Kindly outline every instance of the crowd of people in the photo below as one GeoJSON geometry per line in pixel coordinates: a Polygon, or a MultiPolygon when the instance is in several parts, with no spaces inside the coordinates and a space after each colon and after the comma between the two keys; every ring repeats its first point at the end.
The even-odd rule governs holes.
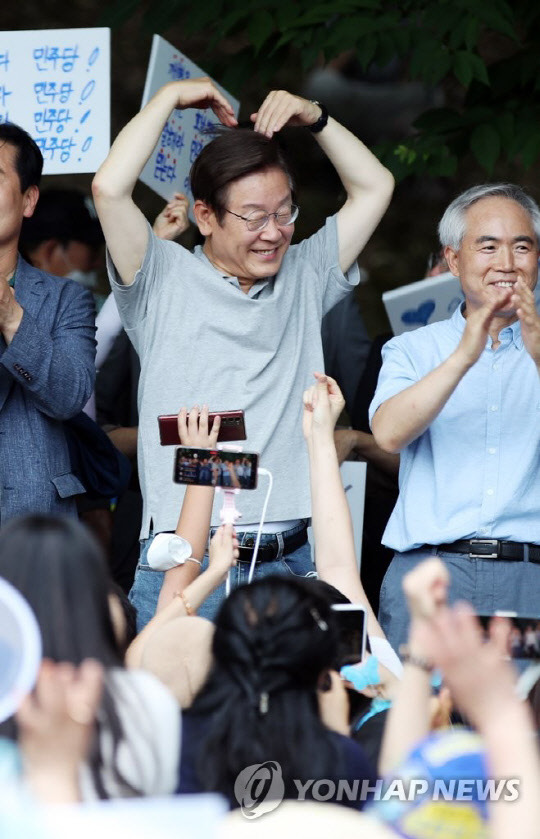
{"type": "MultiPolygon", "coordinates": [[[[540,558],[538,460],[540,449],[540,319],[534,301],[540,246],[540,209],[522,188],[508,183],[474,186],[453,200],[440,221],[441,259],[462,284],[465,302],[449,319],[382,342],[355,378],[356,390],[320,370],[334,352],[350,363],[344,323],[356,328],[350,314],[351,291],[359,279],[358,257],[391,201],[393,177],[361,141],[330,116],[324,104],[273,90],[251,116],[251,128],[239,127],[230,104],[209,78],[168,83],[121,131],[93,181],[94,205],[69,190],[39,194],[42,157],[31,137],[14,124],[0,126],[0,576],[26,598],[40,627],[43,658],[34,689],[0,725],[0,755],[17,755],[9,772],[9,791],[23,806],[145,798],[156,801],[214,794],[231,813],[216,820],[216,835],[238,835],[243,817],[252,832],[306,830],[314,836],[338,829],[376,837],[481,836],[535,835],[538,821],[540,682],[530,663],[540,657],[540,558]],[[134,185],[174,109],[210,108],[222,125],[191,168],[192,211],[201,241],[192,251],[175,241],[189,225],[186,198],[176,193],[151,226],[133,200],[134,185]],[[354,448],[400,489],[380,543],[394,554],[381,586],[375,568],[367,594],[360,577],[340,462],[354,448]],[[299,209],[292,170],[277,137],[286,125],[312,135],[337,171],[346,199],[311,238],[291,245],[299,209]],[[366,616],[367,650],[358,663],[340,667],[337,604],[360,604],[366,616]],[[208,421],[211,412],[243,410],[246,418],[246,451],[257,452],[262,470],[238,447],[219,446],[220,420],[208,421]],[[158,417],[176,413],[181,450],[160,444],[158,417]],[[112,295],[99,298],[94,277],[104,243],[112,295]],[[493,619],[486,639],[477,616],[515,611],[525,619],[522,632],[503,617],[493,619]],[[346,406],[363,417],[357,428],[335,431],[346,406]],[[471,783],[441,798],[437,794],[448,780],[471,783]],[[140,554],[134,558],[134,528],[140,529],[140,554]]],[[[52,817],[32,829],[59,836],[68,830],[52,817]]]]}

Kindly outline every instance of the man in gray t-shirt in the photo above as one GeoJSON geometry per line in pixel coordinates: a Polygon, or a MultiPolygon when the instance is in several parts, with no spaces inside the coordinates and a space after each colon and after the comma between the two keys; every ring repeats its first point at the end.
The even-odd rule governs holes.
{"type": "MultiPolygon", "coordinates": [[[[310,511],[307,458],[301,434],[301,396],[314,371],[323,367],[320,330],[322,316],[358,282],[357,257],[385,210],[392,192],[393,178],[360,141],[330,117],[323,106],[279,90],[270,93],[252,119],[255,131],[238,128],[230,105],[208,79],[195,79],[167,84],[121,132],[94,181],[95,202],[108,245],[111,283],[125,327],[141,359],[139,465],[144,502],[141,538],[175,528],[183,489],[171,483],[173,450],[159,447],[157,415],[176,412],[180,406],[207,403],[212,410],[245,409],[248,438],[244,448],[260,452],[260,465],[273,472],[274,486],[266,518],[270,525],[256,573],[286,572],[306,573],[311,565],[305,530],[310,511]],[[205,242],[192,253],[173,243],[156,239],[132,199],[132,189],[173,108],[206,107],[230,129],[205,147],[191,168],[194,217],[205,242]],[[297,213],[291,173],[273,136],[286,124],[308,127],[339,173],[347,196],[344,206],[312,237],[290,248],[297,213]]],[[[151,617],[161,582],[161,573],[146,571],[144,550],[133,590],[141,626],[151,617]]],[[[266,488],[262,479],[258,490],[241,494],[238,505],[243,513],[241,543],[248,542],[260,519],[266,488]]],[[[192,580],[194,562],[168,573],[160,604],[192,580]]],[[[236,574],[242,580],[245,563],[240,561],[236,574]]],[[[215,509],[213,524],[220,523],[215,509]]]]}

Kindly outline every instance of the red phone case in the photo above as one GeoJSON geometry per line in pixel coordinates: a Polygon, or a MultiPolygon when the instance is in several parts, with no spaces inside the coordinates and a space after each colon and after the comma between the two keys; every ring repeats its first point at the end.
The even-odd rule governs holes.
{"type": "MultiPolygon", "coordinates": [[[[209,428],[211,429],[214,417],[218,415],[221,417],[221,424],[218,437],[218,442],[226,442],[244,440],[246,439],[246,433],[244,415],[243,410],[234,410],[236,411],[209,412],[209,428]]],[[[178,434],[177,415],[160,415],[158,419],[161,445],[180,445],[181,442],[178,434]]]]}

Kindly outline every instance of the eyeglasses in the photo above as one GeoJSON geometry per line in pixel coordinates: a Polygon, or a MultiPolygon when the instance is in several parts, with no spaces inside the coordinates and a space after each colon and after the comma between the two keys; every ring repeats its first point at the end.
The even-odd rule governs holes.
{"type": "Polygon", "coordinates": [[[292,224],[297,219],[299,212],[299,206],[292,204],[290,206],[281,208],[276,213],[266,213],[262,211],[254,211],[246,216],[239,215],[225,208],[226,212],[244,221],[248,230],[252,232],[259,231],[265,228],[268,224],[271,217],[274,217],[278,226],[287,226],[292,224]]]}

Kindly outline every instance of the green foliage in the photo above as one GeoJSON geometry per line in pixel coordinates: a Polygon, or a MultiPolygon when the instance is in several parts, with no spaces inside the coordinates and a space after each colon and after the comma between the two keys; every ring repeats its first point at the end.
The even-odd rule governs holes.
{"type": "MultiPolygon", "coordinates": [[[[263,87],[271,83],[277,68],[288,64],[308,71],[321,62],[328,62],[347,52],[355,56],[363,70],[374,64],[383,67],[396,58],[403,69],[402,78],[441,88],[450,106],[426,111],[415,124],[414,133],[393,144],[380,145],[379,153],[399,179],[409,174],[452,175],[460,159],[470,154],[491,176],[499,163],[518,161],[526,168],[535,165],[540,153],[540,5],[536,0],[373,0],[243,0],[210,0],[196,4],[182,0],[152,0],[151,6],[145,7],[145,24],[150,31],[165,32],[171,24],[180,24],[187,35],[203,35],[208,48],[202,64],[239,98],[246,79],[258,79],[263,87]],[[224,40],[228,45],[226,56],[220,46],[224,40]]],[[[130,17],[145,0],[114,0],[101,23],[114,26],[130,17]]]]}

